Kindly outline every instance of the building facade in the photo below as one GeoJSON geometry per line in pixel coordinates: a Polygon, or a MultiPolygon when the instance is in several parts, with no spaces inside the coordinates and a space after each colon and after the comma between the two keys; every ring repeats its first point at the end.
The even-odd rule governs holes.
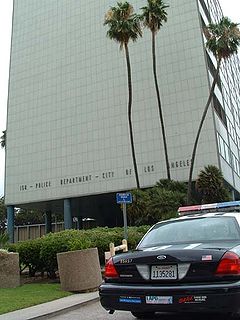
{"type": "MultiPolygon", "coordinates": [[[[13,206],[35,208],[50,212],[64,210],[66,222],[72,216],[95,216],[104,225],[111,216],[113,225],[116,221],[112,211],[115,204],[115,193],[136,188],[130,142],[127,115],[127,78],[124,52],[119,50],[118,45],[106,37],[107,28],[103,26],[104,16],[109,7],[115,5],[116,0],[40,0],[14,0],[14,7],[8,104],[5,193],[10,217],[13,206]]],[[[206,51],[203,27],[209,23],[218,21],[223,15],[217,0],[169,0],[168,21],[157,36],[157,65],[172,179],[183,181],[188,180],[191,153],[199,121],[208,96],[216,67],[216,61],[212,54],[206,51]]],[[[215,91],[212,107],[209,111],[200,138],[193,175],[194,179],[205,165],[212,164],[220,168],[226,181],[237,194],[240,190],[240,167],[239,163],[240,141],[240,97],[239,62],[237,56],[223,64],[215,91]]],[[[165,158],[152,72],[151,47],[151,37],[148,30],[144,30],[143,37],[129,47],[132,71],[133,93],[132,117],[137,164],[141,188],[153,186],[160,178],[166,178],[165,158]]],[[[131,0],[137,12],[145,4],[145,0],[131,0]]]]}

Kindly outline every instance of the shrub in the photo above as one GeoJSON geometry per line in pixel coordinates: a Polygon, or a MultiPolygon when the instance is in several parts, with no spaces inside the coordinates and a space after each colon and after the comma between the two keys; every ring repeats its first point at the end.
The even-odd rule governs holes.
{"type": "Polygon", "coordinates": [[[55,276],[55,272],[56,272],[58,268],[57,261],[57,253],[69,251],[70,243],[70,241],[73,241],[77,236],[79,232],[76,230],[66,230],[60,232],[54,233],[50,233],[43,237],[42,238],[41,248],[40,253],[40,259],[44,262],[45,266],[45,270],[46,270],[50,278],[54,278],[55,276]]]}
{"type": "MultiPolygon", "coordinates": [[[[118,227],[114,228],[101,228],[99,227],[88,230],[67,230],[56,233],[50,233],[40,238],[33,240],[24,241],[16,244],[12,244],[8,246],[9,251],[15,251],[19,253],[20,264],[22,270],[27,267],[29,268],[29,275],[34,276],[36,272],[47,272],[49,277],[53,278],[58,268],[57,261],[57,253],[83,249],[94,247],[98,247],[99,256],[101,264],[104,264],[105,257],[104,256],[104,252],[109,250],[109,245],[112,241],[115,245],[120,245],[123,238],[123,228],[118,227]]],[[[128,227],[128,234],[129,236],[128,243],[129,250],[134,249],[139,241],[149,228],[149,226],[142,226],[138,227],[128,227]]]]}
{"type": "Polygon", "coordinates": [[[44,270],[44,263],[40,256],[40,253],[42,240],[43,239],[39,238],[37,239],[24,241],[19,243],[15,245],[15,251],[13,245],[9,246],[9,250],[18,252],[19,253],[19,257],[20,269],[22,272],[25,268],[29,267],[29,274],[30,276],[34,276],[36,272],[43,272],[44,270]]]}
{"type": "Polygon", "coordinates": [[[93,247],[97,247],[98,249],[99,257],[101,265],[102,263],[103,265],[105,260],[104,253],[105,251],[109,251],[109,244],[110,242],[114,242],[116,244],[120,244],[123,238],[123,229],[121,228],[110,228],[104,227],[106,228],[97,228],[89,230],[84,231],[86,237],[91,240],[92,246],[93,247]]]}

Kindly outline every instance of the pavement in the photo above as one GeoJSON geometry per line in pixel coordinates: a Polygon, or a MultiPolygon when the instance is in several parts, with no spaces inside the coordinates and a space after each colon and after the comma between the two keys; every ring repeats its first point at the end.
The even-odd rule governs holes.
{"type": "Polygon", "coordinates": [[[93,302],[98,301],[99,299],[98,291],[93,292],[83,293],[74,294],[70,296],[62,298],[49,302],[41,304],[27,308],[0,315],[0,320],[19,320],[42,319],[48,319],[54,316],[68,312],[87,304],[93,302]]]}

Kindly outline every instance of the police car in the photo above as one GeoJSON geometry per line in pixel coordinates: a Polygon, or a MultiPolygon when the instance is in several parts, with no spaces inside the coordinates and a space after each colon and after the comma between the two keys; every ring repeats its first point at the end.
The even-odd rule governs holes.
{"type": "Polygon", "coordinates": [[[130,252],[116,255],[108,260],[105,267],[105,282],[99,287],[100,301],[103,307],[111,313],[117,310],[124,310],[129,311],[138,319],[150,318],[157,312],[192,312],[196,313],[205,312],[219,312],[240,319],[240,201],[229,202],[185,207],[179,208],[179,218],[163,221],[156,224],[151,228],[142,239],[135,250],[130,252]]]}

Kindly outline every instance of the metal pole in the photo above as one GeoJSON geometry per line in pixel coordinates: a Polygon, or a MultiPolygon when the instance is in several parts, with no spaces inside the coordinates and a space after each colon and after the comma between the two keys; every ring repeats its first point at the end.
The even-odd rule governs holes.
{"type": "Polygon", "coordinates": [[[124,239],[128,240],[126,239],[128,239],[127,224],[127,216],[126,207],[126,203],[123,203],[123,213],[124,229],[124,239]]]}

